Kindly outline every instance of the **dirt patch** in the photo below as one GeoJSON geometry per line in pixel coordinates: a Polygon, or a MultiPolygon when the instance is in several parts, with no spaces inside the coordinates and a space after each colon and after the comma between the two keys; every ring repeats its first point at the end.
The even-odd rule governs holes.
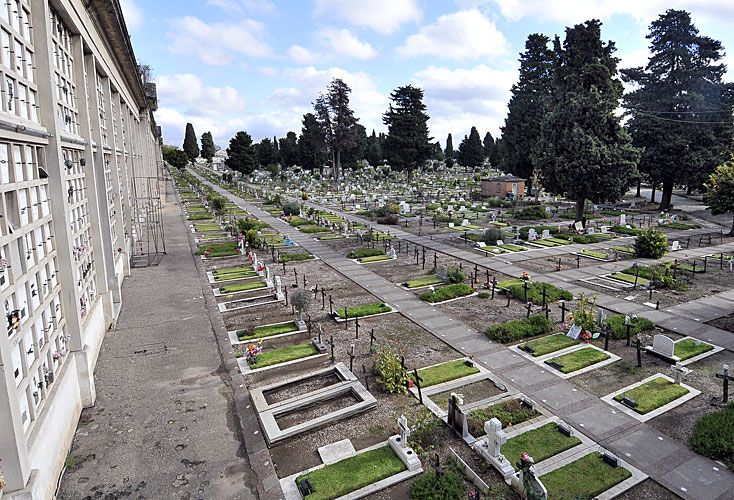
{"type": "Polygon", "coordinates": [[[734,313],[729,315],[707,322],[707,324],[730,332],[734,332],[734,313]]]}
{"type": "Polygon", "coordinates": [[[333,372],[317,377],[311,378],[270,391],[265,392],[264,396],[267,403],[271,405],[288,399],[304,395],[333,385],[340,382],[340,378],[333,372]]]}
{"type": "Polygon", "coordinates": [[[286,429],[302,423],[349,407],[359,403],[359,399],[350,391],[347,391],[327,400],[314,402],[295,411],[283,415],[276,418],[276,422],[280,429],[286,429]]]}

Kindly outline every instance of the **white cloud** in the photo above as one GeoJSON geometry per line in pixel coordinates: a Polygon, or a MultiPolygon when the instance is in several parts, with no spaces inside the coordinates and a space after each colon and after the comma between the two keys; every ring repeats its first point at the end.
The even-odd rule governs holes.
{"type": "Polygon", "coordinates": [[[389,34],[398,30],[403,23],[420,20],[421,13],[417,0],[315,0],[315,15],[320,16],[326,16],[339,18],[345,20],[355,26],[366,27],[382,34],[389,34]]]}
{"type": "Polygon", "coordinates": [[[324,44],[330,52],[350,57],[356,59],[364,60],[372,58],[377,55],[377,51],[369,43],[361,41],[348,30],[344,29],[339,30],[331,28],[325,28],[320,31],[319,36],[324,44]]]}
{"type": "Polygon", "coordinates": [[[134,0],[121,0],[120,3],[127,28],[131,31],[135,31],[143,24],[144,16],[142,11],[134,0]]]}
{"type": "Polygon", "coordinates": [[[256,70],[260,73],[265,76],[270,77],[274,77],[278,76],[280,72],[277,68],[270,66],[261,66],[256,70]]]}
{"type": "Polygon", "coordinates": [[[488,130],[496,137],[507,113],[507,105],[510,95],[510,89],[517,77],[516,69],[498,71],[485,65],[481,64],[474,67],[453,69],[431,66],[414,74],[413,83],[425,90],[425,100],[430,117],[429,126],[432,135],[443,143],[448,133],[453,133],[455,148],[463,135],[468,134],[472,125],[477,126],[482,136],[488,130]]]}
{"type": "Polygon", "coordinates": [[[218,7],[225,11],[239,14],[256,15],[265,15],[273,13],[275,10],[275,6],[270,0],[207,0],[207,5],[218,7]]]}
{"type": "Polygon", "coordinates": [[[172,40],[168,48],[173,53],[196,57],[201,61],[207,64],[220,65],[230,64],[240,55],[258,58],[268,57],[272,55],[272,49],[266,40],[267,34],[264,25],[258,21],[247,19],[234,23],[217,22],[209,24],[195,17],[186,16],[170,21],[173,29],[167,36],[172,40]]]}
{"type": "Polygon", "coordinates": [[[479,11],[474,9],[460,11],[439,17],[436,22],[422,27],[419,32],[408,37],[403,45],[397,49],[399,55],[404,57],[431,56],[462,60],[490,56],[504,55],[509,52],[510,46],[503,34],[499,31],[493,22],[486,17],[479,11]]]}
{"type": "Polygon", "coordinates": [[[206,87],[200,78],[192,74],[159,75],[156,80],[159,100],[163,106],[182,110],[187,116],[214,117],[229,113],[236,113],[244,110],[244,99],[236,89],[230,86],[220,87],[206,87]]]}
{"type": "Polygon", "coordinates": [[[299,64],[313,64],[320,61],[323,57],[322,55],[316,52],[299,45],[293,45],[287,50],[287,54],[290,59],[299,64]]]}

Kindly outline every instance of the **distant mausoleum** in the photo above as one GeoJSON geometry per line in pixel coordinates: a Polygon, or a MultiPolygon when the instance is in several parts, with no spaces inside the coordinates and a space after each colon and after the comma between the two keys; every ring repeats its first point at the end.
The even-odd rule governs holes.
{"type": "Polygon", "coordinates": [[[525,179],[511,175],[505,175],[503,176],[481,179],[481,196],[488,197],[496,196],[502,198],[515,199],[524,197],[525,193],[525,179]]]}

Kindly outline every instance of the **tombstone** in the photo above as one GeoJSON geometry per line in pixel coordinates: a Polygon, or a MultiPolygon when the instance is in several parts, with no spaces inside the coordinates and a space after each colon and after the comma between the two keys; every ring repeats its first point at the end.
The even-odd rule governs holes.
{"type": "Polygon", "coordinates": [[[595,231],[593,227],[587,227],[586,230],[586,234],[595,234],[595,231]]]}
{"type": "Polygon", "coordinates": [[[254,252],[252,252],[252,267],[256,272],[257,270],[257,264],[258,266],[257,259],[257,254],[254,252]]]}
{"type": "Polygon", "coordinates": [[[674,251],[679,251],[680,249],[680,243],[677,239],[672,242],[671,249],[669,250],[674,251]]]}
{"type": "Polygon", "coordinates": [[[541,239],[546,239],[551,237],[550,232],[548,229],[544,229],[546,230],[543,230],[541,235],[541,239]]]}
{"type": "Polygon", "coordinates": [[[601,228],[601,233],[604,234],[608,234],[610,229],[610,226],[602,225],[601,228]]]}
{"type": "Polygon", "coordinates": [[[467,211],[466,207],[463,205],[459,207],[459,212],[461,212],[462,213],[467,211]]]}
{"type": "Polygon", "coordinates": [[[548,214],[549,214],[553,211],[552,210],[550,206],[546,206],[545,208],[545,212],[548,214]]]}
{"type": "Polygon", "coordinates": [[[492,222],[496,222],[497,216],[498,215],[494,212],[491,212],[490,216],[492,221],[492,222]]]}
{"type": "Polygon", "coordinates": [[[599,326],[603,325],[603,324],[607,317],[605,313],[600,309],[597,309],[596,320],[596,324],[599,326]]]}
{"type": "Polygon", "coordinates": [[[486,435],[485,441],[490,456],[494,458],[499,458],[501,455],[501,446],[506,443],[507,437],[506,432],[502,428],[502,424],[500,420],[496,418],[493,418],[485,422],[484,428],[486,435]]]}
{"type": "Polygon", "coordinates": [[[449,204],[447,207],[447,211],[449,212],[453,212],[455,209],[454,205],[453,204],[449,204]]]}
{"type": "Polygon", "coordinates": [[[528,232],[528,241],[532,241],[531,242],[536,240],[538,235],[537,234],[536,230],[534,228],[530,228],[528,232]]]}
{"type": "Polygon", "coordinates": [[[675,363],[677,364],[670,366],[674,373],[674,380],[675,384],[680,385],[685,377],[693,371],[683,366],[678,362],[675,363]]]}
{"type": "Polygon", "coordinates": [[[446,266],[442,265],[438,267],[436,273],[437,278],[441,279],[442,280],[446,280],[447,278],[447,270],[446,266]]]}
{"type": "Polygon", "coordinates": [[[567,336],[574,339],[574,340],[578,340],[580,334],[582,330],[583,329],[579,326],[574,324],[570,328],[567,334],[567,336]]]}
{"type": "Polygon", "coordinates": [[[459,395],[452,392],[449,399],[448,412],[448,423],[452,430],[463,438],[467,438],[469,436],[467,415],[460,409],[460,405],[463,404],[463,398],[459,395]]]}
{"type": "Polygon", "coordinates": [[[275,276],[275,290],[276,300],[281,301],[285,300],[285,298],[284,294],[282,290],[282,285],[280,276],[275,276]]]}
{"type": "Polygon", "coordinates": [[[465,219],[461,221],[461,227],[468,227],[470,224],[469,220],[465,219]]]}
{"type": "Polygon", "coordinates": [[[266,287],[271,288],[273,287],[273,283],[271,278],[271,274],[269,266],[265,266],[265,277],[266,287]]]}
{"type": "Polygon", "coordinates": [[[402,414],[398,419],[398,424],[400,432],[400,437],[399,441],[402,448],[408,448],[408,441],[410,434],[410,428],[408,424],[407,418],[402,414]]]}
{"type": "Polygon", "coordinates": [[[496,243],[497,246],[501,246],[504,245],[504,241],[502,240],[497,240],[496,243]]]}
{"type": "Polygon", "coordinates": [[[670,338],[662,334],[658,334],[653,336],[653,343],[652,347],[648,347],[647,350],[652,353],[660,356],[666,359],[677,361],[680,360],[674,356],[674,352],[675,342],[670,338]]]}
{"type": "Polygon", "coordinates": [[[626,219],[626,214],[622,213],[619,217],[619,224],[620,226],[624,226],[627,224],[626,219]]]}
{"type": "Polygon", "coordinates": [[[392,245],[391,245],[388,250],[387,253],[388,258],[392,259],[390,260],[395,260],[397,259],[397,255],[396,251],[392,245]]]}
{"type": "Polygon", "coordinates": [[[448,225],[449,228],[454,228],[455,226],[454,222],[449,222],[448,225]]]}
{"type": "Polygon", "coordinates": [[[576,221],[573,226],[574,226],[574,229],[578,232],[582,232],[584,228],[583,227],[583,223],[580,221],[576,221]]]}
{"type": "Polygon", "coordinates": [[[484,248],[486,247],[486,243],[482,241],[480,241],[476,243],[477,248],[484,248]]]}

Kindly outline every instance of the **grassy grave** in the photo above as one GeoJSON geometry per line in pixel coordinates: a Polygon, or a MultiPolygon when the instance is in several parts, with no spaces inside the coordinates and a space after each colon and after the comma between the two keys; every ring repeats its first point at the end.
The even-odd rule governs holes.
{"type": "Polygon", "coordinates": [[[418,370],[418,376],[422,379],[421,388],[425,388],[460,378],[475,374],[481,371],[472,364],[471,367],[465,360],[461,359],[440,364],[435,366],[423,368],[418,370]]]}
{"type": "Polygon", "coordinates": [[[346,254],[346,257],[350,259],[359,259],[376,256],[386,255],[385,251],[381,249],[375,248],[376,249],[368,248],[358,248],[358,249],[351,251],[346,254]]]}
{"type": "Polygon", "coordinates": [[[358,258],[357,261],[364,264],[369,263],[385,261],[390,259],[391,258],[386,255],[375,255],[373,256],[358,258]]]}
{"type": "Polygon", "coordinates": [[[283,263],[304,261],[314,259],[313,255],[306,253],[280,253],[279,256],[279,262],[283,263]]]}
{"type": "Polygon", "coordinates": [[[545,364],[552,366],[557,363],[561,368],[555,368],[565,374],[571,373],[596,364],[611,358],[606,352],[599,351],[591,347],[586,347],[576,351],[546,360],[545,364]]]}
{"type": "Polygon", "coordinates": [[[347,494],[404,471],[406,467],[400,459],[388,445],[373,450],[367,451],[300,476],[296,480],[297,485],[302,479],[307,479],[313,488],[313,493],[304,498],[311,500],[330,500],[347,494]]]}
{"type": "Polygon", "coordinates": [[[318,349],[310,342],[300,344],[287,346],[265,351],[257,355],[255,361],[248,364],[252,369],[258,369],[295,360],[312,356],[319,354],[318,349]]]}
{"type": "Polygon", "coordinates": [[[228,242],[224,243],[214,243],[203,245],[198,247],[196,255],[202,255],[209,250],[207,257],[210,258],[230,256],[240,255],[237,242],[228,242]]]}
{"type": "MultiPolygon", "coordinates": [[[[553,285],[548,283],[534,282],[528,282],[527,287],[527,300],[536,305],[543,305],[543,291],[545,288],[546,298],[546,303],[549,304],[561,300],[572,300],[573,296],[571,293],[553,285]]],[[[519,300],[525,302],[525,283],[520,283],[512,284],[507,287],[507,293],[519,300]]]]}
{"type": "MultiPolygon", "coordinates": [[[[605,324],[610,326],[611,330],[611,338],[616,339],[622,339],[626,338],[627,332],[627,327],[624,322],[626,316],[618,314],[607,317],[605,324]]],[[[631,324],[630,335],[633,336],[643,331],[651,330],[654,326],[654,323],[648,319],[643,317],[631,317],[631,324]]]]}
{"type": "Polygon", "coordinates": [[[552,335],[530,341],[519,346],[519,348],[529,353],[534,357],[538,357],[570,347],[578,344],[578,341],[562,333],[552,335]]]}
{"type": "Polygon", "coordinates": [[[413,279],[403,283],[402,284],[403,287],[411,289],[443,283],[443,280],[434,275],[413,279]]]}
{"type": "Polygon", "coordinates": [[[297,228],[301,231],[306,234],[310,234],[321,233],[331,232],[331,229],[326,227],[312,224],[313,225],[302,225],[297,228]]]}
{"type": "Polygon", "coordinates": [[[504,428],[510,427],[540,416],[539,412],[527,406],[523,405],[520,399],[509,399],[487,407],[471,411],[467,416],[468,422],[468,429],[472,436],[477,437],[484,435],[484,423],[492,418],[498,418],[501,422],[504,428]]]}
{"type": "Polygon", "coordinates": [[[610,277],[620,281],[634,285],[635,284],[638,286],[648,286],[649,280],[640,276],[636,277],[633,275],[628,274],[624,272],[616,272],[611,274],[610,277]]]}
{"type": "Polygon", "coordinates": [[[722,460],[730,470],[734,470],[734,401],[730,401],[723,409],[702,416],[696,423],[689,441],[689,445],[695,452],[715,460],[722,460]]]}
{"type": "Polygon", "coordinates": [[[253,328],[251,332],[244,330],[237,330],[237,336],[240,341],[244,341],[270,337],[276,335],[298,331],[298,327],[292,320],[291,322],[257,326],[253,328]]]}
{"type": "Polygon", "coordinates": [[[607,260],[608,256],[606,252],[593,250],[582,249],[576,254],[583,256],[592,258],[600,260],[607,260]]]}
{"type": "Polygon", "coordinates": [[[267,287],[266,286],[266,283],[261,281],[256,281],[254,282],[242,283],[230,285],[223,286],[219,288],[220,293],[225,294],[240,292],[255,290],[267,287]]]}
{"type": "Polygon", "coordinates": [[[222,227],[217,224],[211,223],[194,223],[194,227],[197,232],[217,232],[222,231],[222,227]]]}
{"type": "Polygon", "coordinates": [[[390,306],[382,302],[376,302],[378,303],[373,303],[349,307],[346,308],[346,315],[345,312],[345,308],[336,309],[336,313],[340,319],[354,318],[374,315],[389,312],[392,310],[390,306]]]}
{"type": "Polygon", "coordinates": [[[622,467],[614,467],[604,462],[601,455],[594,452],[564,466],[543,475],[540,479],[548,491],[548,497],[557,500],[574,500],[582,498],[593,498],[616,485],[629,478],[632,474],[626,469],[622,467]]]}
{"type": "Polygon", "coordinates": [[[541,427],[523,433],[506,441],[502,448],[502,453],[510,462],[514,466],[520,459],[520,455],[525,452],[532,456],[536,463],[540,462],[581,444],[581,440],[574,436],[566,436],[559,431],[555,422],[551,422],[541,427]]]}
{"type": "Polygon", "coordinates": [[[638,404],[632,409],[636,412],[644,415],[677,399],[688,394],[689,390],[663,377],[658,377],[641,385],[629,390],[614,397],[615,401],[620,402],[625,398],[633,400],[638,404]]]}
{"type": "Polygon", "coordinates": [[[435,303],[471,295],[475,290],[469,285],[458,283],[460,284],[452,284],[439,287],[432,291],[427,291],[420,294],[419,298],[424,301],[431,303],[435,303]]]}
{"type": "Polygon", "coordinates": [[[552,322],[541,315],[536,315],[529,318],[518,319],[492,325],[487,329],[485,333],[490,339],[503,343],[507,343],[517,341],[522,339],[550,333],[553,327],[552,322]]]}
{"type": "Polygon", "coordinates": [[[519,252],[527,250],[527,248],[523,246],[513,244],[509,244],[504,244],[499,246],[500,248],[514,252],[519,252]]]}
{"type": "Polygon", "coordinates": [[[677,356],[682,361],[689,359],[714,349],[714,346],[710,344],[698,341],[695,339],[689,338],[678,341],[674,345],[674,356],[677,356]]]}

